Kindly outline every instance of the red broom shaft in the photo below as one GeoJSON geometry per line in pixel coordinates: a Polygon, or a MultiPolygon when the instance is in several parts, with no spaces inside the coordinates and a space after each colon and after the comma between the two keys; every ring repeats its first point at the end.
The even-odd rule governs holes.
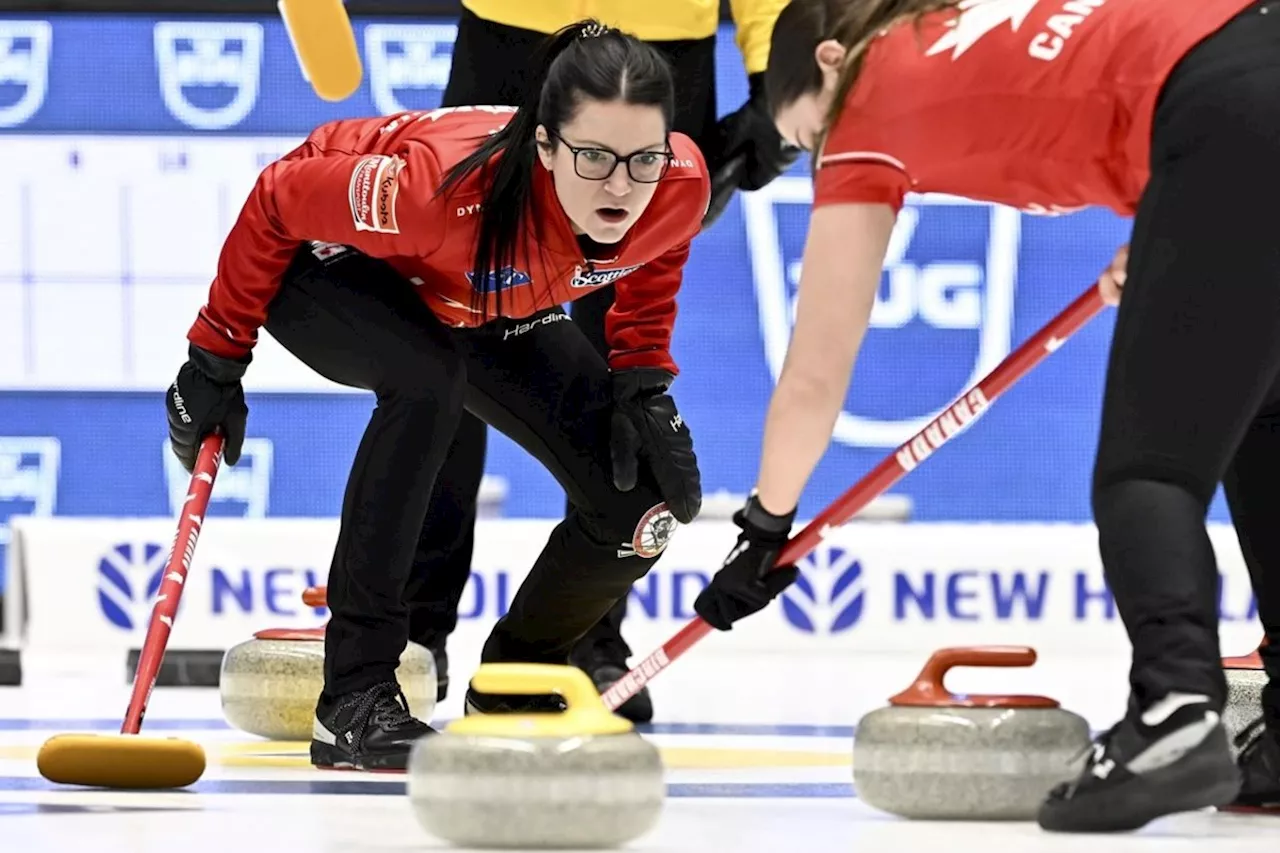
{"type": "MultiPolygon", "coordinates": [[[[831,530],[845,523],[962,430],[943,429],[939,423],[947,418],[952,424],[963,414],[965,426],[981,415],[987,407],[1105,308],[1099,289],[1095,285],[1082,294],[1038,332],[1007,357],[975,386],[967,391],[941,415],[887,457],[790,540],[779,555],[775,565],[792,565],[811,552],[831,530]]],[[[628,672],[602,695],[605,706],[614,711],[712,630],[711,626],[699,617],[695,617],[661,647],[628,672]]]]}
{"type": "Polygon", "coordinates": [[[122,728],[122,734],[138,734],[161,666],[186,579],[203,524],[214,482],[222,459],[223,437],[217,432],[205,438],[198,456],[180,518],[174,542],[159,590],[139,659],[130,701],[122,728]]]}

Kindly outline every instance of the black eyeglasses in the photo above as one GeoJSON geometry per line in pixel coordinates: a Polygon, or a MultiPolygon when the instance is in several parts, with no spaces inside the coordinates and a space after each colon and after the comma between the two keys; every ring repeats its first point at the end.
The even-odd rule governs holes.
{"type": "Polygon", "coordinates": [[[668,172],[673,158],[672,152],[638,151],[624,157],[610,150],[592,147],[579,147],[569,144],[558,132],[548,129],[548,134],[561,142],[574,156],[575,173],[584,179],[596,181],[608,180],[620,163],[625,163],[629,177],[637,183],[657,183],[668,172]]]}

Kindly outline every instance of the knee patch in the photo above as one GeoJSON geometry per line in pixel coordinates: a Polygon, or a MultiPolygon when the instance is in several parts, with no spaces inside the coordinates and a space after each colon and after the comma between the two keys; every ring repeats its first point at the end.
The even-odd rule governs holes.
{"type": "Polygon", "coordinates": [[[658,502],[637,513],[632,506],[628,512],[614,512],[606,516],[596,518],[593,525],[598,535],[616,549],[618,558],[639,557],[645,559],[655,559],[664,552],[679,525],[665,503],[658,502]]]}

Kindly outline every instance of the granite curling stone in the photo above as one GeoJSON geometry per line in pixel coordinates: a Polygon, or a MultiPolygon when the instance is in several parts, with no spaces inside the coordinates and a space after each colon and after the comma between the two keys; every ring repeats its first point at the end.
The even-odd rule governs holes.
{"type": "Polygon", "coordinates": [[[1267,644],[1265,638],[1257,651],[1245,656],[1223,658],[1222,662],[1228,690],[1222,721],[1230,740],[1233,758],[1238,756],[1243,746],[1235,741],[1251,724],[1263,715],[1262,692],[1269,679],[1263,668],[1260,649],[1267,644]]]}
{"type": "Polygon", "coordinates": [[[858,724],[853,749],[853,777],[857,796],[872,807],[906,818],[928,820],[1033,820],[1052,787],[1077,775],[1092,744],[1088,722],[1047,697],[1015,695],[953,695],[942,685],[946,672],[954,666],[1025,667],[1036,662],[1035,650],[1024,647],[943,648],[932,655],[911,687],[890,699],[890,706],[868,713],[858,724]]]}
{"type": "MultiPolygon", "coordinates": [[[[310,629],[270,629],[256,633],[253,639],[230,648],[223,658],[219,687],[224,718],[234,728],[272,740],[309,741],[312,736],[316,702],[323,688],[324,628],[310,629]]],[[[428,722],[435,710],[437,689],[433,654],[424,647],[410,642],[402,654],[396,674],[412,714],[428,722]]]]}
{"type": "Polygon", "coordinates": [[[524,849],[617,847],[653,829],[665,800],[664,768],[657,748],[634,732],[631,723],[607,710],[589,678],[576,667],[527,664],[490,664],[479,668],[471,684],[479,692],[509,694],[561,694],[567,710],[547,713],[472,715],[452,723],[446,730],[416,742],[410,758],[408,790],[413,810],[423,829],[459,847],[524,849]]]}

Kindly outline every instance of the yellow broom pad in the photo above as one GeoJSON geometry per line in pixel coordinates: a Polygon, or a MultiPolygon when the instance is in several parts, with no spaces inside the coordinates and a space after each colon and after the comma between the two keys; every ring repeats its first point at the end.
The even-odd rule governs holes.
{"type": "Polygon", "coordinates": [[[44,743],[37,755],[37,768],[43,777],[57,784],[130,789],[159,789],[180,788],[192,784],[202,776],[206,767],[205,753],[198,744],[174,738],[151,738],[132,735],[91,735],[70,734],[53,737],[44,743]]]}
{"type": "Polygon", "coordinates": [[[356,91],[362,79],[362,66],[350,20],[341,0],[278,0],[278,7],[304,75],[321,98],[331,101],[341,101],[356,91]]]}

